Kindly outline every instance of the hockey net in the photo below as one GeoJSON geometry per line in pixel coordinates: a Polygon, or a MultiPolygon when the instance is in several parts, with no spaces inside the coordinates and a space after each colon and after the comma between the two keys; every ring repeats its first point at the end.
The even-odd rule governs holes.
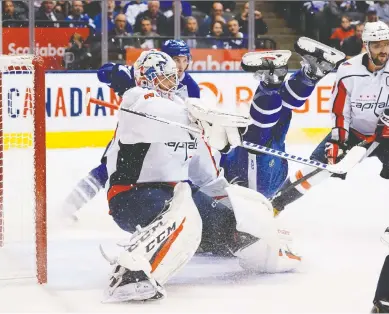
{"type": "Polygon", "coordinates": [[[17,56],[11,56],[1,55],[0,60],[0,220],[0,279],[32,278],[36,276],[39,283],[45,283],[47,279],[47,248],[46,225],[46,157],[45,128],[45,75],[42,60],[31,55],[17,56]]]}

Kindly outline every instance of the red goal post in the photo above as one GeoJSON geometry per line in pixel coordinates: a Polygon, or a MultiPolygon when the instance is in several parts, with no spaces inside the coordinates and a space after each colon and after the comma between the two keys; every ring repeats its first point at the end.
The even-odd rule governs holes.
{"type": "MultiPolygon", "coordinates": [[[[7,247],[7,231],[13,227],[7,225],[7,212],[17,211],[17,200],[6,200],[14,193],[11,189],[19,189],[19,186],[11,186],[7,183],[10,179],[15,180],[14,176],[23,175],[17,173],[13,175],[7,174],[13,166],[17,171],[18,166],[14,166],[12,160],[6,161],[4,160],[20,158],[22,163],[30,161],[31,175],[31,185],[32,192],[20,190],[17,194],[21,198],[30,193],[32,196],[23,210],[32,212],[31,216],[34,221],[33,226],[35,254],[36,274],[38,282],[42,284],[47,282],[47,224],[46,201],[46,133],[45,94],[45,71],[42,59],[33,55],[22,55],[18,56],[0,55],[0,191],[0,251],[7,247]],[[25,107],[15,109],[13,104],[22,90],[26,90],[26,96],[24,101],[25,107]],[[20,151],[29,150],[28,157],[20,151]]],[[[24,179],[19,179],[22,184],[24,179]]]]}

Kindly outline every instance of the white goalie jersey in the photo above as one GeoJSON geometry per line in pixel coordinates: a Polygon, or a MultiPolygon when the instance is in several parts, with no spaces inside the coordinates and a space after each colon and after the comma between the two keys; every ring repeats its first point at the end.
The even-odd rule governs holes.
{"type": "MultiPolygon", "coordinates": [[[[188,169],[190,158],[197,150],[197,140],[185,130],[127,112],[119,110],[118,115],[118,123],[114,138],[107,154],[107,164],[110,186],[118,184],[123,185],[148,182],[175,182],[188,180],[188,169]]],[[[142,112],[186,125],[190,124],[186,107],[183,101],[177,97],[173,101],[159,96],[157,92],[136,87],[124,93],[121,108],[142,112]]]]}

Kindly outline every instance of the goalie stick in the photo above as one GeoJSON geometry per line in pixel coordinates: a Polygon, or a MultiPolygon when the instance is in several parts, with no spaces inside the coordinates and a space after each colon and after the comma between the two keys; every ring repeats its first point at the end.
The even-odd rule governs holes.
{"type": "MultiPolygon", "coordinates": [[[[241,146],[249,150],[256,152],[274,156],[306,165],[338,174],[345,174],[352,168],[362,160],[366,153],[366,148],[357,146],[352,148],[348,154],[338,164],[330,165],[306,158],[305,158],[256,144],[245,141],[244,140],[241,146]]],[[[186,125],[149,114],[133,110],[120,107],[98,99],[92,98],[88,92],[85,98],[87,106],[93,103],[110,108],[119,110],[163,123],[176,126],[182,129],[184,129],[192,133],[200,135],[202,134],[202,129],[186,125]]]]}

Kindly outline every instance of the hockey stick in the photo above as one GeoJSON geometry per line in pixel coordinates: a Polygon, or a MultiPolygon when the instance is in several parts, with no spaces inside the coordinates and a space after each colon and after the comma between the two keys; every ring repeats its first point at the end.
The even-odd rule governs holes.
{"type": "MultiPolygon", "coordinates": [[[[274,156],[324,170],[338,174],[345,174],[361,160],[366,153],[366,149],[361,147],[354,147],[346,156],[343,160],[334,165],[330,165],[298,156],[286,153],[281,151],[266,147],[261,145],[243,141],[241,146],[249,150],[256,152],[274,156]]],[[[193,127],[145,113],[120,107],[115,108],[116,109],[163,123],[176,126],[180,128],[201,136],[202,133],[201,129],[193,127]]],[[[91,103],[93,103],[111,108],[115,105],[113,105],[104,101],[92,98],[88,92],[86,99],[87,106],[91,103]]]]}
{"type": "MultiPolygon", "coordinates": [[[[313,171],[302,177],[286,187],[286,188],[279,191],[269,200],[272,201],[276,198],[289,191],[303,182],[306,181],[317,174],[325,170],[318,168],[313,171]]],[[[365,155],[360,161],[360,162],[364,159],[366,158],[378,147],[379,143],[377,142],[373,142],[371,146],[367,149],[365,155]]],[[[371,142],[368,142],[370,141],[365,140],[361,142],[356,146],[364,147],[371,142]]]]}
{"type": "Polygon", "coordinates": [[[89,91],[86,95],[85,100],[87,108],[89,107],[91,103],[93,103],[102,106],[112,109],[117,110],[119,110],[120,105],[115,105],[110,103],[96,98],[92,98],[90,95],[89,91]]]}

